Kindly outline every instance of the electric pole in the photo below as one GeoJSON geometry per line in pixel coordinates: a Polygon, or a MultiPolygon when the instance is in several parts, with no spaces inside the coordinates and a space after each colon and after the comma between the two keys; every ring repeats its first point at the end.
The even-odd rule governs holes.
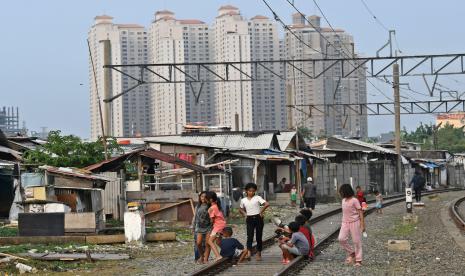
{"type": "Polygon", "coordinates": [[[396,177],[397,191],[400,192],[402,188],[402,178],[401,173],[402,175],[401,150],[401,141],[400,132],[401,128],[400,121],[400,97],[399,84],[400,86],[399,79],[399,66],[396,62],[393,65],[393,78],[394,100],[395,122],[395,147],[397,156],[396,173],[396,177]]]}

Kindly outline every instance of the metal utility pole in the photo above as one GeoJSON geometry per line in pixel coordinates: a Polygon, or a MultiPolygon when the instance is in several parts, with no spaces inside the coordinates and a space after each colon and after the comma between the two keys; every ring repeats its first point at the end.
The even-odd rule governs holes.
{"type": "MultiPolygon", "coordinates": [[[[105,131],[108,136],[112,136],[111,125],[111,114],[110,103],[105,103],[104,106],[103,111],[104,127],[105,131]]],[[[104,99],[109,99],[111,96],[111,69],[106,67],[104,69],[104,87],[103,91],[104,99]]],[[[102,40],[103,46],[103,62],[105,66],[111,63],[111,45],[110,40],[102,40]]]]}
{"type": "Polygon", "coordinates": [[[402,187],[402,179],[401,150],[401,141],[400,132],[401,128],[400,121],[400,95],[399,70],[399,66],[396,62],[393,65],[393,78],[394,100],[395,122],[395,147],[397,156],[396,173],[396,183],[398,193],[402,187]]]}
{"type": "MultiPolygon", "coordinates": [[[[108,158],[108,153],[106,140],[104,122],[102,109],[101,105],[102,103],[98,89],[98,86],[96,73],[93,58],[89,40],[87,39],[88,48],[89,52],[90,59],[91,61],[95,87],[98,104],[98,108],[100,120],[100,124],[102,133],[102,142],[104,150],[104,154],[106,161],[108,158]]],[[[43,127],[42,131],[43,135],[46,131],[46,129],[47,128],[43,127]]]]}

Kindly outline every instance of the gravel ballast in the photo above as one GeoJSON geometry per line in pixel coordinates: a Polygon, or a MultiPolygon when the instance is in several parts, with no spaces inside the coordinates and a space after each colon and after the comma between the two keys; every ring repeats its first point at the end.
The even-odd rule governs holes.
{"type": "MultiPolygon", "coordinates": [[[[180,244],[172,244],[170,248],[166,248],[165,252],[154,258],[148,259],[137,259],[132,261],[136,263],[140,264],[139,269],[143,271],[138,273],[138,275],[186,275],[202,267],[204,265],[195,264],[193,258],[193,243],[188,241],[188,244],[178,245],[180,244]],[[171,248],[175,249],[173,253],[171,248]]],[[[285,222],[292,221],[297,214],[299,209],[290,207],[272,206],[269,212],[279,217],[285,222]]],[[[232,225],[235,237],[245,245],[246,239],[246,224],[240,224],[238,225],[232,225]]],[[[331,203],[333,204],[317,204],[314,216],[339,207],[339,204],[331,203]]],[[[265,238],[273,235],[276,228],[272,223],[269,222],[265,224],[263,237],[265,238]]]]}
{"type": "Polygon", "coordinates": [[[447,207],[449,202],[456,198],[464,196],[465,192],[449,192],[433,197],[424,196],[423,200],[426,206],[422,209],[415,208],[414,212],[418,217],[418,224],[402,225],[402,219],[405,214],[405,204],[401,203],[384,208],[384,214],[379,215],[375,213],[368,215],[366,219],[368,238],[363,238],[363,267],[357,268],[344,264],[345,254],[338,243],[334,242],[319,255],[314,262],[309,264],[301,271],[299,275],[435,275],[463,275],[463,263],[465,259],[465,253],[454,241],[441,221],[441,210],[447,207]],[[412,247],[410,251],[398,252],[387,252],[387,241],[391,239],[398,240],[409,240],[412,247]]]}

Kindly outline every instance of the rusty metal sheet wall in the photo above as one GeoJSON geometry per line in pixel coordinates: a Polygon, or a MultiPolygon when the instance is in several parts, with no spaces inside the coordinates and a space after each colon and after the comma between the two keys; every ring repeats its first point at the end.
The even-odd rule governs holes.
{"type": "Polygon", "coordinates": [[[115,180],[107,183],[104,190],[103,195],[103,203],[104,215],[111,214],[115,220],[121,219],[119,209],[119,203],[121,196],[121,179],[118,177],[116,172],[106,172],[100,174],[115,180]]]}

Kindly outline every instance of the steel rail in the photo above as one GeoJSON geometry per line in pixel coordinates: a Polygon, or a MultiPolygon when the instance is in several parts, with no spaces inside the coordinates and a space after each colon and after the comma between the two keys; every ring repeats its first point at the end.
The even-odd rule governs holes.
{"type": "MultiPolygon", "coordinates": [[[[296,258],[285,267],[284,266],[281,270],[274,274],[274,276],[294,275],[301,270],[305,266],[310,263],[308,260],[301,256],[296,258]]],[[[330,233],[324,238],[318,242],[315,246],[315,252],[316,256],[326,248],[330,244],[337,238],[340,228],[339,226],[337,229],[330,233]]],[[[385,201],[382,206],[389,206],[398,203],[403,202],[405,197],[403,196],[398,196],[398,198],[391,197],[389,201],[385,201]]],[[[461,190],[459,189],[454,188],[450,189],[438,190],[424,193],[424,195],[428,195],[432,194],[448,192],[456,190],[461,190]]],[[[371,207],[365,211],[365,216],[375,211],[376,209],[375,207],[371,207]]],[[[461,201],[465,201],[465,197],[460,199],[461,201]]]]}
{"type": "MultiPolygon", "coordinates": [[[[223,258],[216,262],[209,264],[188,275],[196,276],[205,275],[214,275],[231,267],[234,264],[227,258],[223,258]]],[[[342,212],[342,208],[338,207],[314,217],[309,221],[312,225],[342,212]]],[[[263,240],[263,249],[269,248],[271,246],[276,244],[275,237],[274,235],[263,240]]],[[[384,198],[387,200],[399,198],[403,201],[404,195],[395,195],[384,198]]],[[[374,203],[374,199],[367,202],[370,203],[374,203]]],[[[255,244],[254,247],[255,250],[255,244]]]]}
{"type": "Polygon", "coordinates": [[[465,197],[463,197],[456,200],[450,204],[449,208],[449,212],[451,217],[454,221],[458,228],[462,230],[465,230],[465,219],[460,213],[459,209],[461,204],[465,201],[465,197]]]}

